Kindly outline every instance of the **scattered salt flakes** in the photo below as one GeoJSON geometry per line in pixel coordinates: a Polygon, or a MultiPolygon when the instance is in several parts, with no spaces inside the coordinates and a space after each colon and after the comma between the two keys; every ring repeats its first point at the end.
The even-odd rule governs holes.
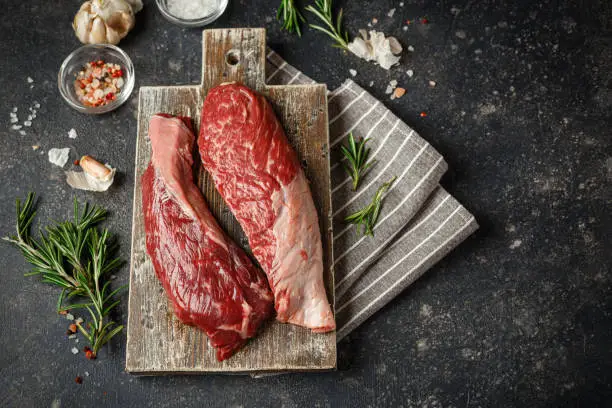
{"type": "Polygon", "coordinates": [[[404,25],[402,29],[404,30],[402,31],[408,31],[408,26],[406,25],[405,26],[404,25]]]}
{"type": "Polygon", "coordinates": [[[84,374],[86,377],[89,377],[90,375],[88,371],[85,371],[84,374]]]}
{"type": "MultiPolygon", "coordinates": [[[[64,167],[69,157],[70,148],[61,148],[63,149],[55,148],[51,148],[48,153],[48,159],[51,163],[56,165],[60,167],[64,167]]],[[[74,320],[74,316],[70,315],[70,314],[66,317],[71,316],[70,320],[74,320]]]]}
{"type": "Polygon", "coordinates": [[[67,320],[72,320],[70,321],[74,320],[74,316],[72,314],[68,313],[65,316],[67,320]]]}
{"type": "Polygon", "coordinates": [[[436,82],[432,80],[429,80],[428,84],[430,85],[428,86],[432,88],[436,86],[436,82]]]}
{"type": "Polygon", "coordinates": [[[349,69],[349,73],[354,77],[357,75],[357,71],[353,69],[349,69]]]}
{"type": "Polygon", "coordinates": [[[16,113],[18,111],[18,107],[13,107],[12,112],[12,113],[16,113]]]}
{"type": "Polygon", "coordinates": [[[462,39],[466,39],[467,37],[467,35],[465,31],[463,30],[458,30],[455,32],[455,36],[458,38],[462,39]]]}
{"type": "Polygon", "coordinates": [[[388,17],[393,17],[393,16],[395,13],[396,9],[394,8],[393,8],[388,12],[387,16],[388,14],[388,17]]]}
{"type": "Polygon", "coordinates": [[[20,135],[25,136],[26,134],[27,133],[23,130],[21,130],[19,131],[20,135]]]}
{"type": "Polygon", "coordinates": [[[406,71],[406,74],[410,77],[412,77],[414,75],[414,71],[411,69],[410,69],[406,71]]]}
{"type": "Polygon", "coordinates": [[[398,82],[397,80],[391,80],[389,84],[393,87],[395,88],[397,86],[398,82]]]}
{"type": "Polygon", "coordinates": [[[362,29],[358,31],[360,35],[355,37],[348,45],[349,50],[358,57],[369,61],[373,61],[377,63],[383,68],[389,70],[394,65],[398,63],[400,59],[400,55],[402,51],[402,47],[398,40],[394,37],[385,37],[384,33],[373,30],[369,31],[369,34],[366,30],[362,29]]]}
{"type": "Polygon", "coordinates": [[[13,130],[18,130],[22,128],[22,125],[12,125],[11,128],[13,130]]]}
{"type": "Polygon", "coordinates": [[[517,239],[513,241],[509,247],[511,249],[515,249],[521,246],[522,244],[522,240],[518,239],[517,239]]]}
{"type": "Polygon", "coordinates": [[[374,81],[370,81],[369,85],[371,88],[374,84],[374,81]]]}
{"type": "Polygon", "coordinates": [[[387,94],[391,94],[393,91],[393,87],[390,85],[388,85],[385,92],[387,94]]]}
{"type": "Polygon", "coordinates": [[[414,48],[412,45],[409,45],[407,49],[409,52],[414,52],[415,49],[414,48]]]}
{"type": "Polygon", "coordinates": [[[32,123],[31,120],[26,120],[23,124],[24,126],[29,127],[33,124],[32,123]]]}
{"type": "Polygon", "coordinates": [[[377,24],[378,20],[377,18],[373,18],[372,20],[372,24],[374,25],[377,24]]]}
{"type": "Polygon", "coordinates": [[[76,139],[77,137],[77,133],[75,129],[73,128],[72,127],[68,133],[68,137],[72,139],[76,139]]]}
{"type": "Polygon", "coordinates": [[[28,75],[27,80],[28,83],[32,83],[35,81],[30,77],[28,75]]]}
{"type": "Polygon", "coordinates": [[[405,88],[399,87],[397,88],[396,88],[393,94],[394,97],[397,98],[401,98],[406,92],[405,88]]]}
{"type": "Polygon", "coordinates": [[[16,123],[18,122],[18,118],[14,117],[10,119],[10,123],[16,123]]]}
{"type": "Polygon", "coordinates": [[[83,323],[83,319],[80,317],[76,319],[75,322],[76,324],[80,324],[83,323]]]}
{"type": "Polygon", "coordinates": [[[37,150],[41,147],[38,145],[32,145],[32,149],[35,150],[37,150]]]}
{"type": "Polygon", "coordinates": [[[77,335],[76,334],[72,334],[67,337],[70,339],[76,339],[77,335]]]}
{"type": "Polygon", "coordinates": [[[41,105],[38,102],[34,101],[34,107],[37,109],[39,109],[41,105]]]}
{"type": "Polygon", "coordinates": [[[74,355],[78,354],[79,350],[75,347],[74,346],[71,350],[72,354],[76,354],[74,355]]]}

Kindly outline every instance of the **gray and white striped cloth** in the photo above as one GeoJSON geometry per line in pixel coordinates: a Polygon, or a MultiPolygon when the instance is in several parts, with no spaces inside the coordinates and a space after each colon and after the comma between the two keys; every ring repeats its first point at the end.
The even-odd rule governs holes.
{"type": "MultiPolygon", "coordinates": [[[[438,184],[448,165],[437,151],[370,94],[351,80],[346,80],[340,87],[328,93],[331,154],[332,201],[334,234],[334,268],[335,272],[337,337],[339,341],[417,279],[429,268],[476,230],[478,226],[473,216],[438,184]],[[351,131],[357,137],[371,138],[367,145],[371,148],[370,158],[377,161],[363,178],[357,192],[352,191],[352,184],[341,163],[342,156],[338,149],[351,131]],[[380,216],[374,230],[374,237],[363,237],[358,234],[355,227],[344,222],[344,217],[368,205],[379,186],[396,176],[395,181],[385,195],[380,216]]],[[[315,82],[290,65],[272,50],[268,50],[266,68],[267,84],[306,84],[315,82]]]]}

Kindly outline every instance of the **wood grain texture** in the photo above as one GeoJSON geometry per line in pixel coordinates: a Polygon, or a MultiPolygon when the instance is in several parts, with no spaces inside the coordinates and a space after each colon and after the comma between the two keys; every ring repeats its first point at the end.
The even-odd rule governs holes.
{"type": "MultiPolygon", "coordinates": [[[[328,370],[336,367],[336,333],[315,334],[304,328],[272,321],[263,326],[258,336],[232,357],[222,362],[216,361],[214,349],[208,345],[207,337],[198,329],[184,325],[176,318],[159,282],[145,248],[145,236],[140,179],[150,160],[151,149],[147,134],[150,116],[162,112],[192,117],[198,130],[203,99],[210,88],[224,82],[239,81],[264,94],[273,106],[290,142],[297,152],[311,185],[315,205],[318,210],[323,243],[326,288],[331,304],[334,298],[330,175],[329,164],[326,85],[266,86],[264,77],[265,57],[265,29],[224,29],[203,31],[203,82],[201,86],[163,87],[141,87],[139,97],[138,127],[135,178],[132,245],[126,361],[126,371],[139,374],[202,373],[210,372],[227,373],[245,373],[328,370]]],[[[198,170],[199,183],[211,210],[222,226],[237,243],[250,252],[244,233],[216,190],[208,174],[203,170],[198,170]]]]}

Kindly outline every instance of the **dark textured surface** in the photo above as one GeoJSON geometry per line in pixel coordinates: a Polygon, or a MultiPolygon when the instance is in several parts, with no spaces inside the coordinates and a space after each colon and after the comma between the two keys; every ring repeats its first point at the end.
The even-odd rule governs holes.
{"type": "MultiPolygon", "coordinates": [[[[139,378],[124,373],[125,336],[120,336],[93,363],[69,352],[73,342],[65,339],[66,322],[53,313],[57,291],[22,275],[28,268],[17,251],[3,244],[0,248],[2,284],[0,288],[0,406],[152,406],[175,407],[191,406],[374,406],[434,407],[521,406],[609,406],[612,402],[612,310],[610,259],[612,140],[612,10],[608,1],[434,1],[376,2],[342,1],[351,35],[377,16],[377,26],[415,49],[405,53],[401,66],[388,72],[327,46],[327,38],[308,30],[301,39],[280,32],[273,17],[277,1],[231,1],[227,13],[213,26],[268,26],[269,44],[295,66],[334,89],[355,68],[357,82],[365,86],[374,81],[370,90],[444,154],[451,168],[443,184],[476,215],[482,229],[427,274],[412,287],[339,344],[339,372],[323,374],[299,374],[255,380],[245,377],[219,376],[139,378]],[[390,101],[383,91],[392,78],[409,90],[401,100],[390,101]],[[431,24],[414,24],[403,32],[401,20],[427,17],[431,24]],[[91,373],[77,386],[74,376],[91,373]],[[386,16],[391,7],[398,7],[393,19],[386,16]],[[426,84],[430,78],[438,83],[432,90],[426,84]],[[405,70],[414,69],[414,77],[408,79],[405,70]]],[[[5,2],[0,31],[1,102],[5,112],[0,115],[0,234],[12,232],[14,199],[32,189],[42,195],[40,220],[68,216],[73,194],[63,180],[62,170],[48,163],[46,153],[50,147],[72,147],[71,160],[87,152],[116,165],[122,173],[108,194],[76,193],[111,210],[108,226],[119,235],[125,260],[129,254],[137,91],[125,106],[105,117],[81,116],[62,102],[56,88],[57,69],[66,55],[79,45],[69,26],[79,2],[17,2],[5,2]],[[25,137],[10,129],[9,111],[17,105],[21,122],[34,99],[43,104],[25,137]],[[80,136],[74,141],[66,135],[74,127],[80,136]],[[34,79],[32,90],[26,80],[27,75],[34,79]]],[[[120,44],[134,60],[138,86],[195,83],[200,82],[200,31],[177,28],[164,21],[151,1],[146,1],[134,31],[120,44]]],[[[127,266],[119,272],[117,282],[127,280],[127,266]]]]}

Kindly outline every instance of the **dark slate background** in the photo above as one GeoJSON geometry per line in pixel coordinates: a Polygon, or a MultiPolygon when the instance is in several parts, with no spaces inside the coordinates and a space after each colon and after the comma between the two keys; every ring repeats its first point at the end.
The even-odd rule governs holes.
{"type": "MultiPolygon", "coordinates": [[[[398,1],[334,1],[344,9],[351,36],[377,16],[377,27],[415,49],[404,53],[401,65],[388,72],[330,47],[327,37],[308,29],[301,39],[282,32],[273,17],[279,0],[231,0],[227,12],[213,27],[266,26],[271,47],[308,75],[335,89],[353,68],[358,71],[356,79],[444,154],[451,167],[442,184],[477,216],[481,229],[405,292],[339,344],[339,371],[319,374],[296,374],[255,380],[240,376],[180,376],[149,378],[134,377],[124,372],[124,333],[93,362],[70,352],[73,342],[64,337],[68,322],[54,313],[57,290],[22,275],[29,269],[18,252],[4,243],[0,244],[0,405],[10,407],[149,407],[217,406],[222,407],[367,407],[608,406],[612,403],[612,311],[610,255],[612,156],[612,6],[608,0],[437,1],[405,0],[401,9],[398,1]],[[391,102],[384,91],[392,78],[408,89],[405,97],[391,102]],[[427,18],[430,24],[414,24],[403,32],[402,20],[427,18]],[[90,374],[80,386],[73,380],[87,370],[90,374]],[[386,16],[392,7],[398,8],[393,19],[386,16]],[[404,73],[413,68],[413,79],[404,73]],[[438,83],[430,90],[429,79],[438,83]]],[[[71,160],[88,153],[114,164],[122,172],[108,194],[75,193],[78,198],[90,200],[111,210],[107,226],[120,237],[122,258],[129,259],[136,124],[137,91],[118,111],[99,117],[80,115],[61,101],[55,80],[62,60],[79,45],[69,26],[79,1],[3,1],[0,23],[0,96],[3,111],[0,115],[0,235],[13,232],[13,200],[32,189],[41,196],[39,220],[68,217],[74,192],[65,184],[62,170],[46,161],[49,148],[72,146],[71,160]],[[43,105],[26,136],[10,130],[9,111],[17,105],[21,120],[35,99],[43,105]],[[79,132],[76,141],[66,137],[70,127],[79,132]],[[34,78],[32,90],[25,78],[34,78]]],[[[134,60],[138,86],[199,83],[201,66],[200,30],[175,27],[163,19],[152,1],[145,0],[145,8],[137,17],[137,26],[120,45],[134,60]]],[[[128,281],[127,266],[118,273],[117,283],[128,281]]],[[[125,301],[119,317],[126,321],[125,301]]]]}

